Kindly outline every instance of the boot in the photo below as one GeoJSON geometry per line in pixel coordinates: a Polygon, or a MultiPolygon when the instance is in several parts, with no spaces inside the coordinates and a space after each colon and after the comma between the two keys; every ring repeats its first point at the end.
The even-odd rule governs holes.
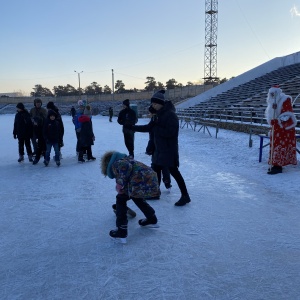
{"type": "Polygon", "coordinates": [[[19,155],[18,163],[19,161],[19,163],[24,161],[24,155],[19,155]]]}
{"type": "Polygon", "coordinates": [[[45,166],[48,166],[49,162],[50,161],[44,160],[44,162],[43,162],[45,166]]]}
{"type": "Polygon", "coordinates": [[[149,218],[141,219],[138,221],[139,225],[143,227],[147,226],[148,227],[158,227],[157,223],[158,221],[156,215],[153,215],[153,216],[149,218]]]}
{"type": "Polygon", "coordinates": [[[280,166],[275,166],[271,167],[268,171],[267,174],[272,175],[279,174],[277,173],[282,173],[282,167],[280,166]]]}
{"type": "Polygon", "coordinates": [[[91,156],[86,159],[89,161],[95,161],[97,159],[95,157],[91,156]]]}
{"type": "Polygon", "coordinates": [[[128,241],[126,239],[127,237],[127,225],[126,227],[125,225],[126,229],[117,228],[116,230],[111,230],[109,234],[110,236],[111,237],[116,241],[121,243],[124,244],[128,241]]]}
{"type": "Polygon", "coordinates": [[[33,155],[31,154],[28,155],[29,162],[33,162],[33,155]]]}
{"type": "Polygon", "coordinates": [[[33,165],[35,165],[39,162],[39,158],[35,157],[35,159],[33,161],[33,165]]]}
{"type": "Polygon", "coordinates": [[[186,195],[182,195],[180,199],[175,203],[175,206],[183,206],[190,202],[191,202],[189,195],[188,194],[186,195]]]}

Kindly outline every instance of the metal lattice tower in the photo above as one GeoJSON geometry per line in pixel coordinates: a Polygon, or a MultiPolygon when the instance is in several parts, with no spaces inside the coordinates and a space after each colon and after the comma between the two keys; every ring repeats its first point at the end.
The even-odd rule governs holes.
{"type": "Polygon", "coordinates": [[[204,73],[204,83],[211,83],[218,82],[219,78],[217,76],[217,42],[218,8],[218,0],[206,0],[205,3],[205,50],[204,73]]]}

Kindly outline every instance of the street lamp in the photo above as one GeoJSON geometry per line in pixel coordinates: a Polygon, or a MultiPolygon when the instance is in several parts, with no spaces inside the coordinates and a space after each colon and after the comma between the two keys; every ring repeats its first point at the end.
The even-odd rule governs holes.
{"type": "Polygon", "coordinates": [[[79,72],[78,73],[75,69],[74,72],[78,74],[79,88],[79,99],[81,98],[81,94],[80,79],[80,74],[84,72],[83,71],[79,72]]]}
{"type": "Polygon", "coordinates": [[[112,100],[114,100],[114,71],[112,68],[111,72],[112,70],[112,100]]]}

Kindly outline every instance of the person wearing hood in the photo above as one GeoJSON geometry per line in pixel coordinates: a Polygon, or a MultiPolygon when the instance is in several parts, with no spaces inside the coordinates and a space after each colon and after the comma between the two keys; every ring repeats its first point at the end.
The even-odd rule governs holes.
{"type": "Polygon", "coordinates": [[[265,113],[266,119],[269,125],[271,125],[270,138],[270,145],[269,158],[268,162],[271,166],[266,174],[272,175],[282,173],[282,167],[290,164],[295,165],[297,164],[296,149],[296,136],[295,127],[297,124],[297,120],[293,112],[292,101],[291,96],[285,95],[277,84],[269,89],[267,100],[267,107],[265,113]]]}
{"type": "Polygon", "coordinates": [[[139,226],[158,227],[155,211],[143,198],[158,196],[160,193],[156,172],[141,162],[134,160],[122,153],[115,151],[107,151],[101,158],[101,171],[104,176],[107,176],[111,179],[115,179],[116,183],[116,189],[117,193],[115,206],[116,212],[116,230],[111,230],[109,234],[111,237],[123,243],[126,243],[128,221],[127,216],[128,207],[127,206],[127,201],[131,199],[147,218],[138,220],[139,226]]]}
{"type": "Polygon", "coordinates": [[[56,112],[50,109],[48,113],[47,119],[46,119],[43,132],[45,141],[46,141],[46,151],[45,155],[44,164],[47,167],[50,161],[51,148],[53,147],[53,148],[55,152],[55,161],[57,166],[60,166],[60,160],[59,143],[62,138],[61,134],[62,136],[60,125],[58,121],[56,119],[57,115],[56,112]]]}
{"type": "Polygon", "coordinates": [[[24,145],[25,145],[29,161],[31,162],[33,161],[32,156],[32,150],[30,140],[33,134],[33,127],[30,115],[28,111],[25,108],[23,103],[18,103],[16,106],[17,112],[14,120],[13,135],[14,139],[18,139],[18,143],[19,157],[18,162],[23,162],[24,160],[24,145]]]}
{"type": "Polygon", "coordinates": [[[60,160],[62,158],[61,149],[64,145],[63,141],[64,131],[64,126],[63,122],[62,117],[57,106],[51,101],[49,101],[46,106],[48,110],[53,110],[56,114],[56,119],[59,123],[61,135],[61,139],[59,142],[60,160]]]}
{"type": "Polygon", "coordinates": [[[156,118],[146,125],[132,126],[133,125],[126,126],[128,129],[139,132],[153,132],[153,139],[155,147],[152,157],[152,165],[157,174],[159,182],[161,182],[161,172],[164,167],[168,167],[171,175],[175,180],[181,192],[181,197],[175,204],[175,206],[182,206],[192,201],[191,200],[187,190],[185,182],[179,170],[179,154],[178,145],[179,123],[178,117],[176,115],[174,106],[171,101],[166,101],[164,96],[165,92],[163,89],[153,94],[151,101],[151,106],[156,110],[156,118]]]}
{"type": "Polygon", "coordinates": [[[33,133],[32,142],[34,150],[35,158],[33,162],[34,165],[38,163],[40,159],[41,156],[44,155],[46,148],[45,142],[43,136],[43,132],[44,122],[47,117],[47,111],[46,109],[42,107],[42,101],[39,97],[34,100],[34,106],[30,111],[31,118],[33,123],[33,133]]]}
{"type": "Polygon", "coordinates": [[[131,125],[135,125],[137,122],[137,118],[136,114],[134,110],[130,108],[130,104],[129,99],[127,99],[123,101],[123,108],[119,113],[117,121],[120,125],[123,125],[123,132],[125,145],[129,153],[129,156],[131,156],[131,158],[134,158],[134,131],[130,130],[125,126],[131,125]]]}
{"type": "Polygon", "coordinates": [[[86,105],[86,101],[82,100],[78,100],[78,108],[76,111],[76,113],[72,119],[72,121],[75,127],[75,131],[77,140],[76,147],[76,152],[78,156],[79,154],[80,148],[80,144],[79,139],[80,141],[81,124],[82,124],[78,119],[83,113],[86,105]]]}
{"type": "Polygon", "coordinates": [[[82,163],[86,160],[82,157],[85,152],[87,155],[87,160],[89,161],[93,161],[97,159],[92,155],[92,145],[94,145],[95,137],[94,132],[93,134],[93,129],[91,117],[91,106],[87,105],[84,110],[84,111],[82,115],[78,117],[78,120],[81,124],[81,129],[79,137],[79,149],[78,162],[82,163]]]}

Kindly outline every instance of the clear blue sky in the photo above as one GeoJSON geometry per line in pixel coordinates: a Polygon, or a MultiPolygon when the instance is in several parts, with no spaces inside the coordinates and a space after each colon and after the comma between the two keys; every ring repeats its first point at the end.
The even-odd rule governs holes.
{"type": "MultiPolygon", "coordinates": [[[[38,0],[12,0],[1,3],[0,93],[21,91],[28,96],[35,84],[39,84],[52,90],[53,86],[70,84],[78,88],[78,77],[74,70],[81,72],[81,87],[85,87],[94,81],[102,86],[112,84],[111,68],[115,71],[115,80],[122,80],[126,88],[144,88],[147,75],[165,84],[171,78],[185,85],[188,81],[197,82],[204,76],[205,10],[205,1],[187,0],[183,1],[157,0],[148,1],[144,0],[54,0],[50,1],[38,0]]],[[[283,56],[300,51],[300,0],[225,0],[218,3],[218,76],[222,78],[236,76],[273,58],[283,56]]]]}

